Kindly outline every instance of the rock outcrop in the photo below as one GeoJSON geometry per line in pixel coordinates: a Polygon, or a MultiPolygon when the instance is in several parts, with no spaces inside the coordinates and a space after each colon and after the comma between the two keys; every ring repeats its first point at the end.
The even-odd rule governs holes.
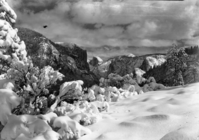
{"type": "Polygon", "coordinates": [[[160,66],[156,67],[153,68],[146,72],[144,76],[146,78],[151,77],[151,76],[155,78],[158,83],[161,83],[165,85],[166,86],[174,86],[187,84],[197,82],[199,81],[199,50],[198,46],[194,46],[196,47],[186,47],[178,49],[174,49],[169,55],[166,62],[160,66]]]}
{"type": "Polygon", "coordinates": [[[165,55],[161,54],[153,54],[149,55],[137,56],[133,57],[127,56],[122,56],[116,57],[112,59],[110,64],[109,67],[108,74],[113,73],[119,74],[119,75],[123,76],[127,74],[133,73],[135,70],[135,68],[140,68],[145,71],[147,71],[152,68],[158,66],[162,65],[166,60],[165,57],[165,55]]]}
{"type": "Polygon", "coordinates": [[[21,39],[25,42],[28,55],[32,58],[33,64],[34,64],[40,68],[44,67],[44,66],[48,65],[52,66],[55,70],[60,70],[58,71],[65,75],[65,77],[62,81],[83,80],[84,82],[84,86],[90,86],[99,82],[95,75],[91,72],[90,71],[89,66],[87,62],[87,54],[86,50],[84,50],[75,45],[69,44],[64,44],[64,45],[56,43],[53,42],[41,34],[26,28],[18,28],[18,34],[21,39]]]}
{"type": "MultiPolygon", "coordinates": [[[[102,63],[95,65],[92,64],[94,63],[90,63],[90,70],[100,79],[101,77],[106,78],[107,78],[109,74],[113,73],[118,74],[121,76],[123,76],[127,74],[133,73],[135,72],[135,68],[139,68],[145,71],[147,71],[152,68],[163,64],[166,61],[165,56],[164,54],[152,54],[150,55],[136,56],[126,55],[114,57],[107,60],[102,63]]],[[[92,60],[91,62],[93,62],[92,60]]]]}
{"type": "Polygon", "coordinates": [[[95,63],[92,61],[96,59],[95,58],[93,59],[89,62],[89,64],[90,70],[96,75],[99,80],[101,77],[107,78],[108,74],[109,67],[111,63],[111,60],[99,63],[97,63],[99,62],[95,63]]]}
{"type": "Polygon", "coordinates": [[[199,81],[199,55],[198,46],[194,46],[196,47],[187,47],[175,49],[168,53],[164,55],[165,54],[155,54],[139,56],[132,57],[126,56],[121,56],[115,57],[103,62],[103,63],[97,66],[92,70],[98,78],[103,77],[103,78],[107,78],[109,74],[113,73],[122,76],[127,75],[125,74],[135,73],[135,69],[138,68],[146,72],[143,76],[147,79],[150,77],[154,77],[157,82],[166,86],[174,86],[187,84],[197,82],[199,81]]]}
{"type": "Polygon", "coordinates": [[[93,57],[89,62],[90,66],[96,67],[97,66],[98,66],[103,63],[103,61],[100,57],[96,56],[97,57],[93,57]]]}

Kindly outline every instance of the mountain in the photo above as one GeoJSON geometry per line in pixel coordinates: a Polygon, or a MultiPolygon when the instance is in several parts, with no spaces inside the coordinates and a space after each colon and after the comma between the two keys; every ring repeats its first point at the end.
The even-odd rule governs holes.
{"type": "Polygon", "coordinates": [[[184,47],[184,45],[188,45],[192,43],[197,42],[197,39],[193,40],[188,40],[186,39],[177,41],[177,48],[182,48],[177,51],[172,53],[171,58],[166,60],[166,54],[171,47],[172,46],[164,47],[138,47],[134,46],[122,47],[117,46],[115,47],[108,46],[94,47],[80,47],[74,44],[59,42],[55,43],[50,40],[44,36],[34,31],[27,29],[23,28],[19,28],[18,34],[21,39],[25,41],[27,48],[28,55],[30,55],[33,60],[33,63],[41,68],[47,65],[51,65],[54,69],[58,70],[65,75],[64,81],[81,80],[85,82],[84,86],[88,87],[94,84],[97,84],[101,76],[105,77],[111,73],[116,73],[123,76],[124,75],[133,72],[135,68],[140,68],[146,72],[145,77],[155,77],[156,81],[165,85],[170,86],[192,83],[198,81],[199,69],[199,54],[198,47],[184,47]],[[104,61],[98,68],[90,69],[88,62],[87,61],[93,56],[100,56],[104,61]]]}
{"type": "Polygon", "coordinates": [[[18,28],[18,36],[25,42],[28,55],[32,58],[34,64],[40,68],[44,67],[44,66],[48,65],[52,66],[55,70],[60,70],[58,71],[65,75],[65,77],[62,82],[76,80],[83,80],[84,82],[84,86],[90,86],[98,82],[98,81],[94,74],[90,71],[89,66],[87,62],[87,54],[86,50],[82,49],[76,45],[74,44],[60,44],[52,42],[52,41],[41,34],[32,30],[24,28],[18,28]]]}

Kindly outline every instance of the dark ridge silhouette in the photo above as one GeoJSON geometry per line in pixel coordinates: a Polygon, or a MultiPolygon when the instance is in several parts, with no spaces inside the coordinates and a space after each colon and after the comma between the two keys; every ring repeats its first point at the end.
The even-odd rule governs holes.
{"type": "Polygon", "coordinates": [[[194,55],[199,53],[199,46],[195,46],[191,47],[185,48],[185,52],[189,55],[194,55]]]}

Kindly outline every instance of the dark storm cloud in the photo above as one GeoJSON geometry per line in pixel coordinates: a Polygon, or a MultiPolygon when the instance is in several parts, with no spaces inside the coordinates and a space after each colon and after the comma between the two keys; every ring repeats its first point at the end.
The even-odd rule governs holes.
{"type": "Polygon", "coordinates": [[[54,9],[57,5],[57,4],[56,0],[47,0],[43,1],[39,0],[22,0],[21,6],[18,8],[18,10],[23,12],[24,11],[30,11],[34,13],[38,13],[43,11],[46,10],[50,10],[54,9]]]}
{"type": "MultiPolygon", "coordinates": [[[[53,0],[12,0],[13,5],[11,6],[14,6],[15,10],[17,10],[21,12],[39,13],[40,12],[47,10],[52,10],[56,7],[58,2],[60,1],[58,0],[59,1],[53,0]]],[[[11,0],[8,0],[8,2],[11,2],[11,0]]]]}

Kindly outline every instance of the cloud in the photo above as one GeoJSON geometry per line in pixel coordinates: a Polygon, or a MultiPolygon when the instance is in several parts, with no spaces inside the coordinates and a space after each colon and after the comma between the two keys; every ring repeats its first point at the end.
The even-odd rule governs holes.
{"type": "Polygon", "coordinates": [[[171,45],[176,40],[190,38],[199,34],[199,2],[196,0],[190,0],[170,2],[164,1],[153,1],[131,0],[64,0],[33,0],[29,1],[25,0],[8,0],[9,4],[14,8],[18,16],[18,26],[26,27],[37,31],[55,41],[72,42],[84,46],[99,46],[103,45],[120,46],[164,46],[171,45]],[[47,24],[49,28],[44,28],[42,27],[47,24]]]}
{"type": "Polygon", "coordinates": [[[28,11],[32,13],[37,13],[41,12],[45,10],[53,10],[56,6],[57,2],[53,0],[39,0],[41,1],[35,0],[27,0],[29,1],[25,0],[8,0],[8,3],[12,5],[10,6],[14,6],[16,9],[17,10],[22,12],[26,11],[26,12],[28,11]]]}

